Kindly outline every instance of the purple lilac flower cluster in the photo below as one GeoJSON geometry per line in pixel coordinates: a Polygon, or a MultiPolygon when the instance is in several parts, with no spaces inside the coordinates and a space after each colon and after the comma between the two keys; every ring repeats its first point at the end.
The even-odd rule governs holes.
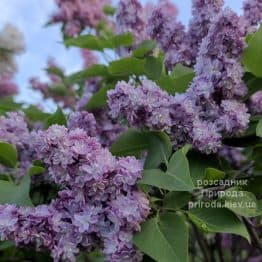
{"type": "Polygon", "coordinates": [[[182,63],[190,65],[192,60],[191,53],[190,49],[188,45],[187,38],[184,25],[176,20],[177,10],[175,6],[169,1],[161,1],[157,7],[155,7],[148,19],[147,28],[148,34],[152,39],[156,40],[161,48],[166,54],[166,64],[168,68],[171,68],[178,63],[182,63]]]}
{"type": "Polygon", "coordinates": [[[29,136],[30,134],[28,129],[27,124],[22,113],[12,112],[8,112],[6,116],[0,116],[0,141],[10,143],[17,147],[21,149],[24,149],[29,143],[29,136]]]}
{"type": "Polygon", "coordinates": [[[132,32],[137,42],[140,42],[146,39],[147,36],[145,30],[145,23],[146,23],[145,19],[146,17],[144,9],[139,0],[120,0],[118,6],[118,10],[116,16],[116,31],[117,33],[121,33],[132,32]]]}
{"type": "Polygon", "coordinates": [[[131,82],[127,83],[123,81],[118,82],[115,89],[108,91],[108,102],[110,109],[111,116],[114,118],[124,118],[132,125],[137,127],[141,127],[145,126],[151,129],[164,129],[171,125],[169,114],[170,101],[171,97],[164,91],[161,90],[154,82],[144,79],[139,87],[134,86],[131,82]]]}
{"type": "Polygon", "coordinates": [[[132,47],[122,47],[118,48],[117,53],[121,56],[128,56],[133,49],[141,42],[150,38],[147,33],[146,26],[148,17],[151,12],[153,8],[152,4],[148,3],[144,6],[141,3],[141,1],[135,0],[120,0],[118,4],[118,8],[117,8],[115,29],[116,33],[121,34],[129,32],[133,35],[134,39],[134,43],[132,47]]]}
{"type": "Polygon", "coordinates": [[[141,162],[132,157],[121,158],[117,159],[106,149],[99,144],[96,139],[88,136],[83,129],[75,129],[69,130],[62,126],[54,125],[47,130],[34,132],[31,137],[32,145],[36,152],[37,158],[45,163],[48,168],[48,174],[53,181],[61,187],[57,198],[48,205],[41,205],[31,208],[22,208],[11,205],[0,205],[0,234],[1,240],[13,240],[18,246],[35,245],[37,249],[49,249],[55,261],[74,261],[80,249],[89,251],[93,248],[98,247],[102,248],[106,257],[106,261],[141,261],[142,255],[133,247],[132,240],[133,233],[140,230],[140,223],[145,219],[149,212],[149,203],[144,194],[138,191],[136,183],[141,176],[143,166],[141,162]]]}
{"type": "Polygon", "coordinates": [[[0,116],[0,141],[3,142],[10,143],[15,146],[18,152],[20,163],[19,168],[19,172],[14,172],[14,170],[0,165],[0,172],[6,172],[12,174],[16,178],[20,177],[26,174],[27,170],[31,163],[32,155],[32,151],[30,145],[30,132],[24,117],[22,113],[13,112],[9,112],[6,116],[0,116]]]}
{"type": "Polygon", "coordinates": [[[245,18],[247,32],[252,32],[256,30],[257,26],[261,21],[262,23],[262,1],[260,0],[245,0],[244,3],[243,7],[244,13],[244,20],[245,18]]]}
{"type": "Polygon", "coordinates": [[[223,5],[223,0],[192,0],[192,18],[189,25],[189,29],[186,33],[185,27],[181,23],[176,20],[177,11],[175,6],[169,1],[165,0],[160,2],[155,8],[148,20],[147,26],[147,30],[150,37],[158,42],[161,48],[166,54],[166,64],[169,69],[172,69],[176,64],[181,63],[187,65],[191,65],[195,63],[196,58],[201,41],[207,34],[213,19],[220,11],[223,5]]]}
{"type": "Polygon", "coordinates": [[[257,114],[262,114],[262,91],[259,91],[257,92],[253,95],[251,97],[249,103],[249,109],[252,113],[257,114]]]}
{"type": "Polygon", "coordinates": [[[106,17],[103,11],[104,5],[110,5],[111,1],[109,0],[56,0],[56,3],[59,9],[52,17],[51,20],[54,23],[63,23],[64,27],[64,31],[66,35],[70,36],[74,36],[78,34],[87,27],[92,28],[96,28],[100,21],[106,21],[106,17]]]}
{"type": "Polygon", "coordinates": [[[72,113],[69,116],[69,118],[67,124],[69,130],[79,128],[85,131],[88,136],[96,137],[97,128],[97,124],[94,115],[85,111],[77,111],[72,113]]]}
{"type": "MultiPolygon", "coordinates": [[[[240,57],[245,47],[244,38],[244,32],[241,19],[231,10],[226,9],[217,15],[212,24],[207,35],[201,43],[195,67],[196,76],[193,81],[187,93],[194,99],[196,104],[199,108],[199,116],[202,121],[207,121],[212,124],[212,128],[207,130],[212,130],[217,133],[226,136],[236,135],[241,133],[247,128],[249,120],[249,116],[247,108],[244,103],[237,101],[246,94],[247,89],[242,80],[243,70],[240,61],[240,57]]],[[[202,130],[204,139],[201,143],[205,147],[205,141],[209,136],[209,132],[202,130]]],[[[217,136],[210,137],[211,141],[217,141],[217,136]]]]}
{"type": "Polygon", "coordinates": [[[195,61],[198,51],[198,50],[203,38],[207,35],[210,26],[212,22],[212,21],[221,10],[224,3],[224,0],[193,0],[192,3],[192,17],[189,24],[189,29],[187,33],[187,35],[189,43],[189,47],[191,51],[192,55],[192,57],[195,61]]]}
{"type": "Polygon", "coordinates": [[[197,118],[197,109],[194,103],[184,94],[173,96],[168,95],[165,91],[161,90],[154,82],[146,79],[141,81],[141,85],[135,86],[134,82],[127,83],[123,81],[119,82],[114,90],[108,91],[108,102],[110,113],[113,118],[124,118],[132,125],[140,128],[145,127],[152,130],[163,130],[168,132],[171,136],[176,146],[191,140],[191,136],[193,127],[193,124],[197,118]]]}

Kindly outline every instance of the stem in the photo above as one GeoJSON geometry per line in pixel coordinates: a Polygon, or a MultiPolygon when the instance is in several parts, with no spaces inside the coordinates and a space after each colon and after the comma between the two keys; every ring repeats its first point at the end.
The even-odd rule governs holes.
{"type": "Polygon", "coordinates": [[[219,258],[221,262],[224,262],[224,258],[222,250],[221,241],[221,235],[217,234],[216,234],[215,238],[216,240],[216,244],[218,252],[219,258]]]}
{"type": "Polygon", "coordinates": [[[197,239],[199,246],[200,247],[205,259],[205,262],[212,262],[211,255],[208,248],[208,244],[206,240],[193,223],[192,225],[193,229],[197,239]]]}
{"type": "Polygon", "coordinates": [[[243,217],[243,220],[247,228],[250,235],[251,235],[251,239],[255,247],[262,252],[262,243],[256,231],[251,225],[248,219],[243,217]]]}

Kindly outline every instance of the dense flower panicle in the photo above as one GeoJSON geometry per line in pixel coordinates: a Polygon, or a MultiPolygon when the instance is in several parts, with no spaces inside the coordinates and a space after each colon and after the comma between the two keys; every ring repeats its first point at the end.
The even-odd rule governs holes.
{"type": "Polygon", "coordinates": [[[96,121],[93,114],[89,113],[85,111],[78,111],[73,113],[72,112],[69,116],[68,123],[68,128],[70,129],[74,129],[78,128],[83,129],[86,133],[88,135],[93,137],[96,136],[97,129],[96,125],[96,121]]]}
{"type": "Polygon", "coordinates": [[[9,112],[4,116],[0,116],[0,141],[2,142],[11,143],[17,149],[20,163],[19,162],[19,167],[17,170],[8,168],[0,164],[0,173],[7,173],[11,175],[15,178],[19,178],[23,176],[27,173],[28,168],[31,164],[33,153],[31,149],[30,132],[28,128],[27,123],[22,113],[14,112],[9,112]]]}
{"type": "Polygon", "coordinates": [[[194,124],[192,135],[193,139],[193,143],[194,147],[201,151],[205,152],[208,154],[214,152],[214,154],[217,150],[217,149],[221,147],[221,139],[222,137],[217,128],[216,124],[211,122],[205,121],[196,121],[194,124]]]}
{"type": "Polygon", "coordinates": [[[251,96],[248,106],[249,106],[250,113],[251,112],[255,114],[262,114],[262,91],[259,91],[257,92],[251,96]]]}
{"type": "Polygon", "coordinates": [[[93,111],[94,114],[96,119],[97,125],[97,132],[96,136],[101,144],[104,146],[109,147],[126,128],[125,126],[118,123],[110,117],[109,113],[108,112],[108,108],[104,109],[100,109],[93,111]]]}
{"type": "Polygon", "coordinates": [[[141,86],[134,87],[131,82],[127,83],[123,81],[118,82],[115,89],[108,92],[108,102],[110,113],[113,118],[124,118],[132,125],[137,127],[141,127],[145,126],[149,128],[158,130],[162,129],[166,129],[170,124],[169,110],[170,100],[170,96],[165,92],[160,89],[154,82],[145,79],[141,81],[141,86]]]}
{"type": "Polygon", "coordinates": [[[4,75],[0,75],[0,97],[10,96],[14,95],[18,92],[18,88],[16,84],[16,83],[13,82],[13,78],[12,75],[8,74],[2,74],[4,75]]]}
{"type": "Polygon", "coordinates": [[[190,143],[192,142],[192,137],[193,125],[198,119],[198,109],[195,104],[191,97],[187,94],[177,94],[176,96],[172,97],[169,109],[171,121],[170,129],[168,131],[172,139],[175,148],[179,147],[187,142],[190,143]]]}
{"type": "Polygon", "coordinates": [[[110,5],[111,1],[109,0],[67,0],[56,0],[56,3],[59,9],[52,17],[51,20],[54,23],[63,23],[65,30],[64,28],[65,33],[69,36],[74,36],[78,34],[87,27],[92,28],[96,28],[100,21],[106,20],[106,17],[103,11],[104,5],[110,5]]]}
{"type": "Polygon", "coordinates": [[[35,132],[31,135],[32,146],[36,152],[36,157],[47,165],[48,174],[53,181],[61,187],[57,197],[48,205],[42,205],[32,208],[21,208],[11,205],[0,205],[0,234],[1,240],[12,240],[18,245],[34,245],[39,249],[49,249],[55,261],[75,261],[76,257],[80,250],[89,251],[93,248],[103,248],[107,261],[141,261],[142,255],[133,247],[132,238],[133,233],[140,230],[140,223],[145,219],[149,212],[149,202],[143,193],[139,192],[136,186],[136,182],[141,176],[143,164],[133,157],[116,158],[106,149],[99,144],[96,139],[88,136],[84,130],[80,129],[69,130],[63,126],[53,125],[48,130],[35,132]]]}
{"type": "Polygon", "coordinates": [[[131,82],[127,83],[122,81],[117,84],[115,90],[108,91],[108,102],[110,113],[113,118],[125,118],[132,126],[141,127],[146,127],[152,130],[164,130],[170,134],[175,148],[179,147],[186,143],[193,143],[195,147],[202,151],[213,152],[220,146],[221,140],[221,135],[216,124],[211,122],[205,121],[201,118],[201,112],[195,101],[194,97],[190,96],[190,93],[182,94],[178,94],[173,97],[160,89],[154,82],[144,79],[146,80],[142,80],[141,86],[135,86],[131,82]]]}
{"type": "MultiPolygon", "coordinates": [[[[242,25],[242,21],[234,12],[229,9],[225,9],[218,14],[213,20],[207,35],[204,38],[200,46],[195,67],[196,76],[187,92],[189,96],[191,96],[199,110],[199,120],[204,121],[198,123],[195,129],[199,134],[206,134],[202,137],[208,137],[209,134],[199,130],[207,124],[207,129],[213,126],[213,136],[210,132],[210,140],[215,142],[210,144],[214,146],[213,151],[216,151],[220,144],[216,142],[224,135],[234,135],[242,132],[248,127],[249,116],[245,104],[237,101],[238,99],[246,94],[247,89],[242,79],[243,75],[243,70],[240,61],[241,55],[245,47],[244,36],[244,30],[242,25]]],[[[211,149],[207,147],[207,152],[211,149]]],[[[193,141],[195,136],[193,132],[193,141]]]]}
{"type": "Polygon", "coordinates": [[[245,32],[244,31],[243,22],[238,15],[231,10],[227,8],[222,11],[216,16],[211,25],[208,33],[206,37],[204,38],[198,55],[209,56],[211,57],[222,58],[225,56],[228,58],[238,58],[242,53],[245,46],[244,37],[245,32]]]}
{"type": "Polygon", "coordinates": [[[150,37],[158,42],[160,46],[164,51],[168,51],[173,44],[181,43],[183,40],[185,32],[184,31],[184,26],[176,21],[177,12],[176,8],[168,1],[161,1],[153,10],[150,17],[148,19],[147,26],[147,30],[150,37]],[[173,15],[171,11],[174,11],[173,15]],[[170,6],[173,6],[171,9],[170,6]]]}
{"type": "MultiPolygon", "coordinates": [[[[227,99],[228,98],[245,96],[246,88],[242,80],[243,70],[239,60],[245,46],[244,37],[244,33],[240,28],[241,21],[237,15],[227,8],[226,10],[220,13],[214,20],[206,37],[204,38],[200,47],[195,68],[197,76],[205,79],[212,88],[215,96],[227,99]]],[[[193,82],[192,87],[196,84],[193,82]]]]}
{"type": "Polygon", "coordinates": [[[191,52],[188,43],[184,25],[176,20],[177,10],[175,6],[169,1],[161,1],[158,6],[155,7],[148,19],[147,28],[148,35],[153,39],[157,41],[162,50],[166,52],[166,64],[168,68],[172,68],[174,66],[179,63],[190,65],[191,63],[191,52]]]}
{"type": "Polygon", "coordinates": [[[202,40],[207,34],[212,21],[221,10],[222,7],[224,3],[224,0],[193,0],[192,3],[192,17],[189,24],[188,37],[189,44],[191,52],[193,57],[196,58],[199,46],[202,41],[202,40]]]}
{"type": "Polygon", "coordinates": [[[217,118],[217,124],[220,130],[221,129],[226,134],[231,135],[236,134],[234,135],[240,134],[244,132],[248,126],[250,114],[248,114],[248,110],[245,104],[234,100],[223,100],[220,107],[221,109],[220,116],[218,120],[217,118]]]}
{"type": "Polygon", "coordinates": [[[13,112],[9,112],[4,116],[0,116],[0,140],[14,145],[19,147],[24,148],[25,145],[29,144],[29,136],[30,134],[24,117],[21,113],[13,112]]]}
{"type": "Polygon", "coordinates": [[[243,6],[244,13],[244,17],[246,25],[247,32],[251,33],[249,32],[255,31],[259,23],[262,22],[262,1],[260,0],[245,0],[243,6]]]}
{"type": "Polygon", "coordinates": [[[147,35],[145,30],[146,16],[145,10],[141,4],[140,1],[136,0],[120,0],[118,6],[118,8],[116,16],[116,32],[119,33],[123,33],[130,32],[134,35],[136,43],[138,43],[146,39],[147,35]]]}

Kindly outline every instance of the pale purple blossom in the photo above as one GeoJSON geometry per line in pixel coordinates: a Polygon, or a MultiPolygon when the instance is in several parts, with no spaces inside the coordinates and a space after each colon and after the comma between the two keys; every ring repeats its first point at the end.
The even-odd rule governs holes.
{"type": "Polygon", "coordinates": [[[250,100],[248,105],[251,112],[255,114],[262,114],[262,91],[259,91],[257,92],[251,96],[250,100]]]}
{"type": "Polygon", "coordinates": [[[83,30],[87,28],[87,27],[96,29],[99,23],[99,22],[107,20],[106,16],[103,11],[104,5],[110,5],[111,1],[109,0],[67,0],[55,0],[58,7],[58,10],[52,15],[51,20],[52,23],[62,23],[65,29],[65,33],[69,36],[74,36],[79,34],[83,30]]]}
{"type": "Polygon", "coordinates": [[[246,24],[246,28],[248,33],[255,31],[259,23],[262,22],[262,1],[260,0],[245,0],[243,6],[244,14],[243,16],[245,20],[246,24]]]}
{"type": "Polygon", "coordinates": [[[135,232],[140,230],[140,223],[144,221],[149,212],[149,202],[143,193],[139,192],[136,185],[137,180],[141,177],[143,166],[141,162],[132,157],[118,159],[111,155],[108,149],[102,147],[95,138],[89,137],[83,129],[73,129],[69,130],[62,126],[54,125],[45,131],[40,131],[32,133],[32,146],[35,150],[37,158],[47,165],[48,170],[47,174],[51,180],[61,187],[57,197],[50,204],[24,208],[10,205],[0,205],[0,235],[2,240],[12,240],[19,246],[35,245],[37,249],[45,249],[50,250],[54,261],[67,261],[74,262],[80,249],[88,252],[95,248],[103,248],[106,261],[141,261],[142,256],[132,244],[132,236],[135,232]]]}
{"type": "Polygon", "coordinates": [[[189,46],[190,49],[193,57],[196,58],[198,51],[198,49],[202,40],[207,34],[213,19],[214,19],[219,12],[220,12],[224,2],[223,0],[193,0],[192,3],[192,17],[189,24],[188,36],[189,46]]]}

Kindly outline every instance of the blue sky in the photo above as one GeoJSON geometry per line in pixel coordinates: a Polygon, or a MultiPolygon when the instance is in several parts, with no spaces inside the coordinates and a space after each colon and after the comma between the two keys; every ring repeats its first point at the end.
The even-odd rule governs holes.
{"type": "MultiPolygon", "coordinates": [[[[53,0],[0,0],[0,8],[1,12],[0,19],[0,28],[7,22],[10,22],[16,25],[24,34],[26,46],[26,52],[17,59],[19,67],[19,71],[16,76],[16,82],[18,83],[20,90],[20,95],[18,96],[18,100],[30,103],[37,103],[41,97],[36,92],[32,92],[28,85],[28,79],[33,76],[38,76],[42,79],[45,79],[44,69],[46,64],[46,60],[48,56],[53,56],[57,60],[58,64],[62,65],[68,73],[75,71],[81,68],[82,62],[78,50],[73,48],[69,50],[64,48],[60,42],[61,40],[59,26],[43,27],[43,25],[47,22],[50,15],[56,8],[53,0]]],[[[179,10],[179,18],[183,23],[187,24],[190,18],[191,8],[191,0],[174,0],[179,10]]],[[[240,13],[242,4],[242,0],[225,0],[225,5],[240,13]]]]}

